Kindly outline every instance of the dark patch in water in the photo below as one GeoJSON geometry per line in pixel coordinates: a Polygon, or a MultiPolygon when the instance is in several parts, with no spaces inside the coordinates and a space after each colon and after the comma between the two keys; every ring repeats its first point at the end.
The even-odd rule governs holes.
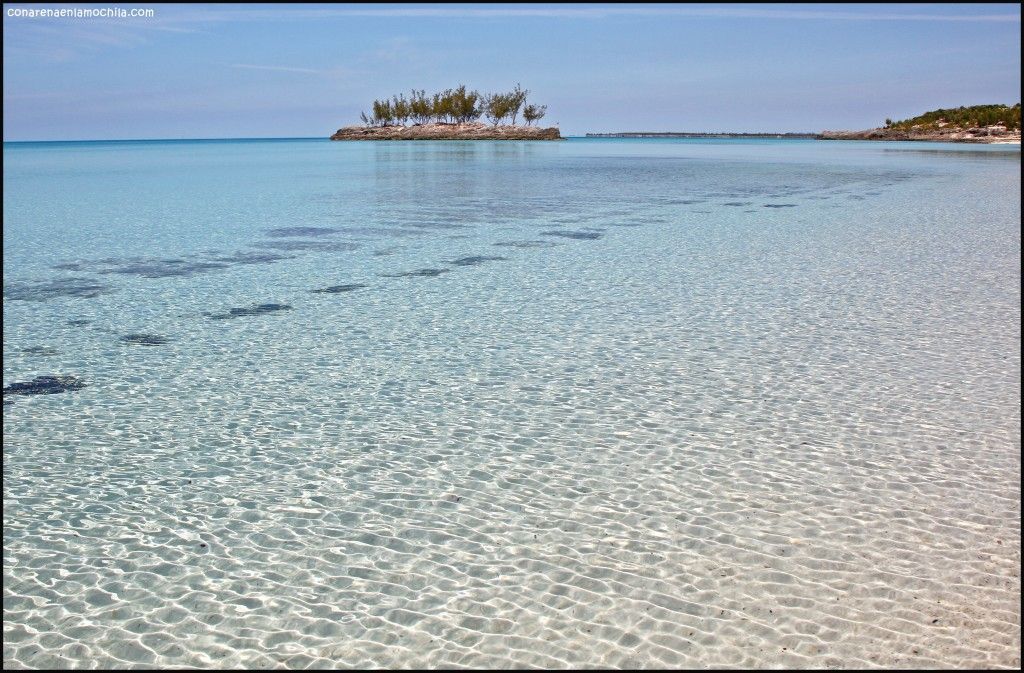
{"type": "Polygon", "coordinates": [[[385,256],[389,256],[395,254],[398,250],[402,250],[400,246],[391,246],[393,247],[384,248],[372,251],[373,256],[378,257],[385,256]]]}
{"type": "Polygon", "coordinates": [[[296,227],[284,227],[268,229],[266,235],[277,238],[298,237],[314,237],[325,236],[339,233],[340,230],[332,228],[298,226],[296,227]]]}
{"type": "MultiPolygon", "coordinates": [[[[659,203],[667,205],[686,205],[703,202],[703,200],[678,198],[676,197],[665,197],[658,199],[659,203]]],[[[627,211],[620,214],[629,214],[627,211]]]]}
{"type": "Polygon", "coordinates": [[[294,259],[296,256],[273,253],[249,252],[239,251],[229,256],[215,258],[215,261],[229,263],[244,265],[276,262],[281,260],[294,259]]]}
{"type": "Polygon", "coordinates": [[[450,271],[450,269],[444,269],[426,268],[412,271],[387,274],[382,274],[382,276],[391,278],[406,277],[435,277],[450,271]]]}
{"type": "Polygon", "coordinates": [[[469,225],[452,222],[407,222],[402,225],[422,229],[462,229],[469,228],[469,225]]]}
{"type": "Polygon", "coordinates": [[[96,283],[92,280],[80,278],[69,278],[40,283],[12,284],[4,287],[4,296],[9,299],[14,300],[43,301],[62,296],[88,298],[94,298],[108,290],[108,286],[96,283]]]}
{"type": "Polygon", "coordinates": [[[181,259],[162,259],[124,264],[114,268],[98,272],[104,274],[136,275],[147,278],[183,277],[189,277],[199,273],[228,268],[227,264],[215,262],[191,262],[181,259]]]}
{"type": "Polygon", "coordinates": [[[324,288],[312,290],[311,292],[316,293],[333,294],[349,292],[367,287],[365,284],[345,284],[341,285],[332,286],[324,288]]]}
{"type": "Polygon", "coordinates": [[[58,355],[59,351],[55,348],[42,346],[31,346],[21,350],[22,353],[33,355],[46,356],[51,356],[58,355]]]}
{"type": "Polygon", "coordinates": [[[164,336],[138,333],[121,336],[120,339],[123,343],[135,345],[153,346],[164,345],[170,342],[170,339],[164,336]]]}
{"type": "Polygon", "coordinates": [[[508,259],[500,256],[470,256],[457,259],[450,262],[452,264],[456,266],[475,266],[487,261],[503,261],[508,259]]]}
{"type": "Polygon", "coordinates": [[[602,237],[601,233],[589,231],[559,231],[548,231],[540,232],[541,235],[554,236],[577,240],[594,240],[602,237]]]}
{"type": "Polygon", "coordinates": [[[281,311],[292,310],[292,305],[282,304],[271,303],[267,304],[255,304],[249,307],[239,308],[231,308],[227,313],[213,314],[207,314],[212,319],[228,319],[238,317],[263,315],[281,311]]]}
{"type": "Polygon", "coordinates": [[[728,206],[738,207],[751,205],[751,202],[726,202],[721,205],[728,206]]]}
{"type": "Polygon", "coordinates": [[[797,207],[797,204],[789,204],[783,203],[785,204],[764,204],[763,207],[768,208],[782,208],[797,207]]]}
{"type": "Polygon", "coordinates": [[[497,246],[519,248],[523,249],[534,248],[548,248],[557,246],[558,244],[550,241],[528,240],[522,241],[511,241],[497,242],[492,245],[497,246]]]}
{"type": "Polygon", "coordinates": [[[366,236],[391,236],[395,237],[406,236],[423,235],[428,232],[418,229],[408,229],[389,227],[364,227],[351,227],[343,229],[343,233],[347,235],[366,236]]]}
{"type": "Polygon", "coordinates": [[[92,320],[86,319],[72,319],[67,321],[67,324],[71,326],[84,326],[90,324],[92,320]]]}
{"type": "Polygon", "coordinates": [[[55,394],[79,390],[87,386],[81,380],[73,376],[39,376],[29,382],[17,382],[3,388],[3,394],[18,395],[28,395],[55,394]]]}
{"type": "Polygon", "coordinates": [[[241,251],[228,255],[213,252],[219,256],[203,258],[176,258],[160,259],[136,257],[118,258],[107,258],[95,261],[79,261],[56,264],[54,268],[66,270],[87,271],[102,274],[134,275],[149,278],[186,277],[215,270],[224,269],[233,264],[249,264],[270,263],[295,257],[278,253],[254,252],[241,251]]]}
{"type": "Polygon", "coordinates": [[[332,241],[283,240],[285,241],[261,241],[249,244],[255,247],[269,248],[290,251],[302,251],[306,250],[323,251],[348,251],[356,249],[358,247],[355,243],[332,241]]]}

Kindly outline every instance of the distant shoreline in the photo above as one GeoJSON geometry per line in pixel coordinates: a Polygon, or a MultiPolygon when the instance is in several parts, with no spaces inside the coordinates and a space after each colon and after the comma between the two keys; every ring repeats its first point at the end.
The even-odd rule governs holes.
{"type": "Polygon", "coordinates": [[[861,131],[825,131],[818,133],[718,133],[696,132],[629,132],[607,133],[586,133],[585,138],[631,138],[636,139],[651,138],[698,139],[794,139],[839,140],[907,141],[916,142],[949,142],[983,144],[1020,144],[1021,138],[1019,131],[997,131],[986,129],[979,129],[940,131],[918,131],[910,132],[880,128],[861,131]]]}
{"type": "Polygon", "coordinates": [[[584,137],[591,138],[791,138],[812,139],[817,138],[817,133],[721,133],[699,132],[619,132],[615,133],[586,133],[584,137]]]}

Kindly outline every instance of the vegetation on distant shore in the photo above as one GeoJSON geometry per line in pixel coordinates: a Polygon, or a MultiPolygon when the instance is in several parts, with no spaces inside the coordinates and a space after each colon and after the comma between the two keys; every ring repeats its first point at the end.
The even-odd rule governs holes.
{"type": "Polygon", "coordinates": [[[428,96],[424,90],[412,90],[409,99],[402,94],[373,102],[371,114],[361,113],[361,118],[366,127],[399,125],[404,126],[411,121],[416,124],[439,123],[452,123],[463,124],[477,121],[481,117],[485,117],[496,127],[503,119],[509,119],[514,127],[520,111],[528,127],[545,116],[546,109],[545,105],[525,104],[529,92],[517,85],[511,92],[482,94],[475,90],[469,91],[464,85],[428,96]]]}
{"type": "Polygon", "coordinates": [[[884,128],[898,130],[932,130],[952,126],[964,128],[973,128],[1003,124],[1008,130],[1019,130],[1021,125],[1021,107],[1019,103],[1011,107],[1004,105],[981,105],[951,109],[940,109],[928,112],[908,120],[896,121],[886,119],[884,128]]]}

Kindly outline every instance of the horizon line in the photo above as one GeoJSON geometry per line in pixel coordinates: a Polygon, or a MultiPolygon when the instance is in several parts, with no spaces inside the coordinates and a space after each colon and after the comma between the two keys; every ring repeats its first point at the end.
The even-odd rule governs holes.
{"type": "MultiPolygon", "coordinates": [[[[99,138],[85,139],[3,140],[2,144],[79,143],[124,142],[172,142],[267,140],[330,140],[330,136],[246,136],[244,137],[186,137],[164,138],[99,138]]],[[[810,135],[822,133],[819,131],[588,131],[582,133],[563,136],[567,138],[584,138],[588,135],[651,134],[693,134],[716,135],[810,135]]]]}

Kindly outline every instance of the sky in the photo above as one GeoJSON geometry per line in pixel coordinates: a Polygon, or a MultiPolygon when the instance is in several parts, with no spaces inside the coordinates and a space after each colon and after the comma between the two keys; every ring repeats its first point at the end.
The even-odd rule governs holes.
{"type": "Polygon", "coordinates": [[[870,128],[937,108],[1021,101],[1020,4],[728,4],[358,5],[190,5],[110,4],[103,5],[3,4],[3,137],[4,141],[162,138],[325,137],[341,126],[355,124],[374,99],[416,89],[438,90],[463,84],[482,91],[508,90],[518,83],[531,92],[528,100],[549,106],[544,122],[560,126],[563,135],[624,131],[810,131],[870,128]],[[27,17],[13,10],[72,7],[153,8],[154,17],[27,17]]]}

